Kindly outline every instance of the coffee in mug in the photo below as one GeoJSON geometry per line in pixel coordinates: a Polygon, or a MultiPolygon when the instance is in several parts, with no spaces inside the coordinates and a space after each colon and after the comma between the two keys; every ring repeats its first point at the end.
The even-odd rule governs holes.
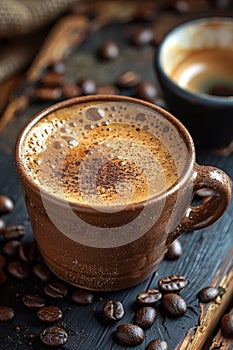
{"type": "Polygon", "coordinates": [[[182,124],[168,112],[151,103],[128,97],[104,95],[95,95],[66,100],[56,104],[39,113],[29,121],[20,134],[16,146],[16,164],[23,188],[27,207],[34,234],[44,260],[56,275],[67,282],[80,287],[95,290],[116,290],[132,286],[144,280],[152,274],[157,268],[172,241],[185,231],[198,229],[208,226],[223,214],[230,200],[231,185],[228,176],[221,170],[211,167],[198,166],[195,162],[195,152],[193,142],[188,132],[182,124]],[[190,206],[193,194],[197,190],[204,187],[214,190],[214,195],[198,207],[190,206]]]}

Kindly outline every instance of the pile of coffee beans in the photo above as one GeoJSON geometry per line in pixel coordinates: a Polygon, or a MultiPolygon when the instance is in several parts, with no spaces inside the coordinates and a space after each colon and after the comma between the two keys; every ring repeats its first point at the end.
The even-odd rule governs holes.
{"type": "MultiPolygon", "coordinates": [[[[145,291],[140,292],[136,297],[136,303],[138,307],[132,324],[127,323],[125,324],[120,324],[117,328],[114,334],[114,338],[125,345],[135,346],[141,344],[145,338],[145,330],[151,327],[154,323],[156,319],[156,309],[157,305],[162,306],[165,315],[169,317],[179,317],[185,314],[187,310],[186,301],[177,293],[187,285],[187,281],[185,277],[178,274],[172,274],[174,275],[166,276],[158,280],[158,288],[151,288],[145,291]]],[[[159,339],[155,339],[148,345],[148,349],[167,349],[167,343],[163,340],[159,339]]]]}

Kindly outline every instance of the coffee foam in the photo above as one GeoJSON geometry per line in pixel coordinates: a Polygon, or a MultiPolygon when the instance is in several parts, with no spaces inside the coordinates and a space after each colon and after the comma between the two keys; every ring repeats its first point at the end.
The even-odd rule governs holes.
{"type": "Polygon", "coordinates": [[[90,104],[86,103],[75,105],[58,110],[41,119],[28,133],[23,144],[21,155],[24,165],[29,177],[44,190],[66,200],[93,205],[118,205],[142,201],[159,194],[171,187],[183,173],[188,160],[188,154],[186,145],[173,124],[163,117],[160,113],[138,104],[125,102],[92,101],[90,104]]]}

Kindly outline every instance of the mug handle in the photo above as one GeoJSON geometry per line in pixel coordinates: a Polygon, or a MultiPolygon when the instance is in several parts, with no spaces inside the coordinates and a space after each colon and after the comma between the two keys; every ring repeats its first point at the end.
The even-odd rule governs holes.
{"type": "Polygon", "coordinates": [[[223,214],[227,207],[231,199],[231,181],[227,174],[221,170],[217,168],[209,166],[201,166],[196,163],[194,167],[193,178],[193,194],[200,189],[207,188],[213,190],[213,195],[208,197],[204,199],[201,205],[195,206],[190,205],[187,209],[183,218],[182,222],[169,234],[167,242],[168,246],[172,243],[172,241],[184,232],[198,230],[207,227],[213,223],[223,214]]]}

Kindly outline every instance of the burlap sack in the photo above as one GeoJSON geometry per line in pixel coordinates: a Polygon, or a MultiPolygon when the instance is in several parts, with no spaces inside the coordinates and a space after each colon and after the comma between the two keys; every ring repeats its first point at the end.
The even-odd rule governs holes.
{"type": "Polygon", "coordinates": [[[71,6],[77,4],[79,0],[0,0],[0,83],[15,73],[25,68],[37,51],[41,42],[46,35],[45,31],[47,25],[67,11],[68,11],[71,6]]]}

